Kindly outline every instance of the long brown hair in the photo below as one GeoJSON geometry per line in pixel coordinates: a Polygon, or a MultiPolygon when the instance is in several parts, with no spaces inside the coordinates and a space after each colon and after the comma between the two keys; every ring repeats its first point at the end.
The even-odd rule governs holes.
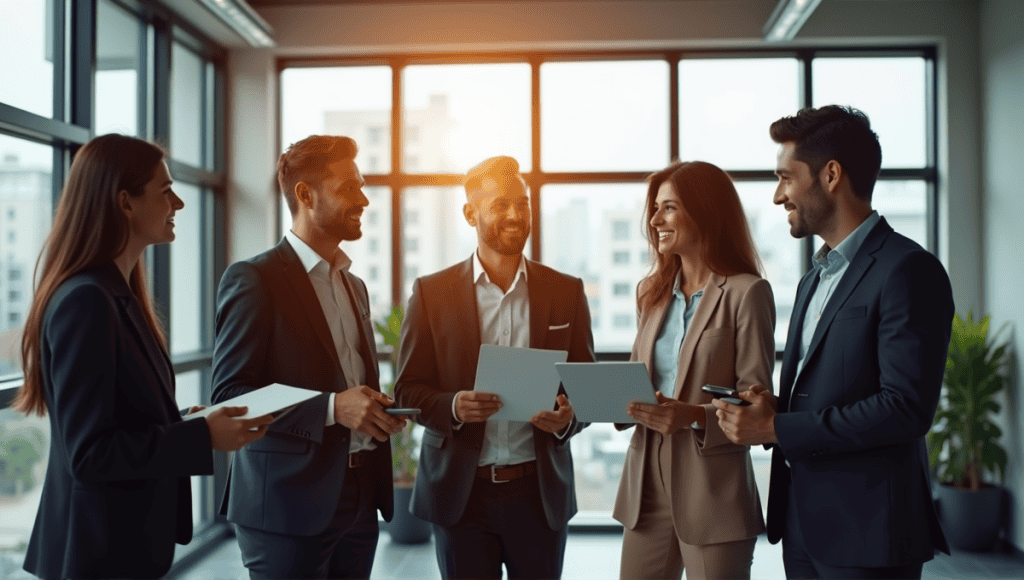
{"type": "MultiPolygon", "coordinates": [[[[42,330],[46,308],[55,291],[63,282],[86,269],[110,263],[125,250],[129,240],[129,227],[127,219],[118,206],[118,193],[123,190],[135,198],[140,195],[167,153],[158,146],[136,138],[115,134],[108,134],[91,139],[75,155],[57,206],[53,224],[37,262],[34,278],[38,281],[22,336],[22,356],[24,382],[12,404],[14,409],[27,414],[45,415],[47,409],[40,358],[42,330]]],[[[140,259],[129,276],[129,284],[140,304],[147,322],[162,347],[167,350],[162,325],[156,315],[146,286],[144,265],[140,259]]]]}
{"type": "Polygon", "coordinates": [[[649,223],[655,211],[655,202],[659,188],[666,181],[671,181],[685,211],[695,224],[700,242],[700,256],[705,265],[714,273],[725,276],[743,273],[761,276],[762,265],[753,243],[747,221],[737,192],[729,176],[715,165],[699,161],[675,162],[648,177],[644,227],[653,252],[652,272],[637,285],[637,307],[641,312],[664,300],[670,295],[681,268],[681,261],[678,255],[658,253],[658,231],[649,223]]]}

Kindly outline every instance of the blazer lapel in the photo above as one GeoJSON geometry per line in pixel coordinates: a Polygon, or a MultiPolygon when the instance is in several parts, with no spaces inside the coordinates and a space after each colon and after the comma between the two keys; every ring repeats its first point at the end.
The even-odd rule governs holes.
{"type": "Polygon", "coordinates": [[[457,276],[452,281],[451,296],[452,304],[457,306],[448,311],[451,315],[453,326],[460,341],[465,347],[466,362],[471,361],[471,364],[463,365],[465,384],[474,384],[481,342],[479,318],[473,274],[473,256],[463,262],[457,272],[457,276]]]}
{"type": "Polygon", "coordinates": [[[706,328],[711,316],[724,293],[722,287],[726,281],[725,277],[713,273],[686,331],[680,350],[678,362],[678,369],[673,396],[678,399],[687,374],[685,369],[689,369],[700,336],[706,328]]]}
{"type": "Polygon", "coordinates": [[[641,340],[638,350],[638,360],[644,363],[650,374],[653,370],[653,358],[655,341],[663,325],[668,308],[668,301],[663,301],[660,303],[652,306],[642,330],[643,334],[640,338],[641,340]]]}
{"type": "Polygon", "coordinates": [[[376,390],[380,391],[379,382],[377,378],[377,362],[371,358],[371,351],[369,339],[372,334],[372,330],[369,326],[368,317],[364,318],[363,313],[369,311],[369,305],[362,302],[362,294],[357,295],[354,290],[350,272],[342,271],[341,273],[344,286],[353,309],[359,333],[359,352],[365,366],[367,381],[367,385],[376,390]]]}
{"type": "Polygon", "coordinates": [[[787,346],[784,352],[783,364],[780,377],[780,387],[779,392],[780,408],[788,408],[788,402],[792,389],[797,366],[800,359],[800,345],[803,323],[810,299],[818,285],[819,280],[816,269],[813,269],[804,276],[799,285],[793,311],[790,320],[787,341],[787,346]]]}
{"type": "Polygon", "coordinates": [[[838,311],[845,303],[875,260],[872,254],[880,247],[888,233],[892,231],[883,218],[872,230],[868,236],[843,275],[832,297],[830,297],[818,323],[805,357],[808,361],[812,357],[821,342],[824,335],[838,311]]]}
{"type": "Polygon", "coordinates": [[[314,333],[337,368],[342,369],[339,357],[322,308],[310,281],[309,277],[297,255],[285,239],[277,247],[277,252],[284,265],[284,273],[285,277],[295,293],[296,300],[301,306],[314,333]]]}
{"type": "Polygon", "coordinates": [[[140,306],[130,293],[126,294],[118,293],[118,300],[124,315],[135,334],[138,343],[142,346],[147,358],[156,374],[160,379],[161,386],[160,390],[165,397],[164,402],[172,409],[178,409],[174,390],[174,379],[171,362],[163,348],[159,344],[146,322],[140,306]]]}
{"type": "Polygon", "coordinates": [[[540,269],[532,267],[532,261],[526,260],[527,274],[528,296],[530,312],[530,347],[543,349],[549,324],[549,316],[551,305],[551,295],[549,282],[542,277],[540,269]]]}

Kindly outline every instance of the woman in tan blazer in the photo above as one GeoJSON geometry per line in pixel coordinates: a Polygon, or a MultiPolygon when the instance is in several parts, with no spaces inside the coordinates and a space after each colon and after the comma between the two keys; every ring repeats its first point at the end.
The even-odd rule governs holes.
{"type": "Polygon", "coordinates": [[[629,414],[638,421],[629,446],[613,514],[625,527],[620,572],[622,579],[655,578],[680,578],[685,567],[688,579],[749,578],[756,536],[765,529],[748,447],[731,444],[720,429],[710,395],[700,389],[706,384],[745,390],[756,384],[771,388],[775,351],[774,339],[775,309],[771,286],[759,275],[760,265],[738,195],[729,177],[719,167],[703,162],[676,162],[650,177],[646,204],[647,232],[655,257],[652,273],[638,284],[639,328],[630,359],[644,362],[651,374],[660,405],[631,404],[629,414]]]}

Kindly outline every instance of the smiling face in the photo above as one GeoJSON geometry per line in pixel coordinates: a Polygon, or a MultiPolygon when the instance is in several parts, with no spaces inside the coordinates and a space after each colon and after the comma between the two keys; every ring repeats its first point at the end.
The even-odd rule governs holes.
{"type": "Polygon", "coordinates": [[[791,235],[796,238],[802,238],[812,234],[819,235],[829,227],[836,210],[835,201],[829,196],[817,175],[813,175],[808,164],[795,158],[796,142],[788,141],[782,144],[778,156],[778,162],[776,171],[779,181],[773,200],[776,205],[782,205],[788,212],[788,221],[791,227],[791,235]]]}
{"type": "Polygon", "coordinates": [[[699,251],[700,243],[699,233],[693,221],[684,209],[682,202],[670,180],[666,179],[659,187],[653,205],[649,224],[658,233],[657,251],[664,255],[696,256],[699,251]]]}
{"type": "Polygon", "coordinates": [[[521,254],[531,230],[531,216],[529,199],[526,193],[526,186],[522,179],[518,175],[499,181],[489,177],[483,178],[480,187],[470,194],[469,201],[464,207],[465,216],[469,224],[477,229],[478,243],[481,247],[485,246],[502,255],[513,256],[521,254]]]}
{"type": "Polygon", "coordinates": [[[356,240],[361,237],[361,217],[363,210],[370,203],[362,190],[365,183],[354,160],[338,160],[327,165],[327,175],[322,181],[319,188],[311,191],[310,220],[315,227],[331,238],[339,242],[356,240]]]}
{"type": "Polygon", "coordinates": [[[175,212],[183,208],[185,203],[171,189],[172,181],[166,163],[161,161],[155,169],[153,175],[143,188],[142,193],[134,197],[123,192],[124,207],[129,224],[130,235],[144,247],[151,244],[168,243],[175,239],[174,228],[174,220],[175,212]]]}

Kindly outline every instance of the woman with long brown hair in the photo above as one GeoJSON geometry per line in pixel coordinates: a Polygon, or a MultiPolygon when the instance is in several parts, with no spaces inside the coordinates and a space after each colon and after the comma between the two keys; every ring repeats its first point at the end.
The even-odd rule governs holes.
{"type": "Polygon", "coordinates": [[[50,455],[40,504],[25,560],[24,569],[42,578],[158,578],[170,568],[175,542],[186,544],[192,536],[190,475],[213,474],[212,449],[235,450],[262,436],[271,418],[234,419],[246,411],[245,407],[222,408],[204,419],[184,420],[174,400],[174,376],[162,329],[146,287],[141,254],[148,245],[174,241],[174,214],[185,206],[173,191],[164,151],[149,142],[113,133],[90,140],[76,154],[56,210],[53,226],[37,265],[37,286],[22,338],[24,381],[13,406],[23,412],[49,416],[51,431],[50,455]]]}
{"type": "Polygon", "coordinates": [[[756,384],[770,390],[775,352],[774,338],[775,310],[771,287],[760,275],[761,267],[737,192],[726,172],[706,162],[675,162],[650,177],[646,203],[646,233],[654,253],[652,272],[639,283],[637,294],[639,325],[630,360],[645,362],[655,387],[658,405],[632,403],[628,410],[637,423],[627,454],[613,516],[625,526],[620,573],[622,578],[679,578],[685,568],[689,580],[708,578],[749,578],[756,536],[765,528],[748,448],[730,443],[720,429],[710,395],[701,390],[707,384],[744,391],[756,384]]]}

